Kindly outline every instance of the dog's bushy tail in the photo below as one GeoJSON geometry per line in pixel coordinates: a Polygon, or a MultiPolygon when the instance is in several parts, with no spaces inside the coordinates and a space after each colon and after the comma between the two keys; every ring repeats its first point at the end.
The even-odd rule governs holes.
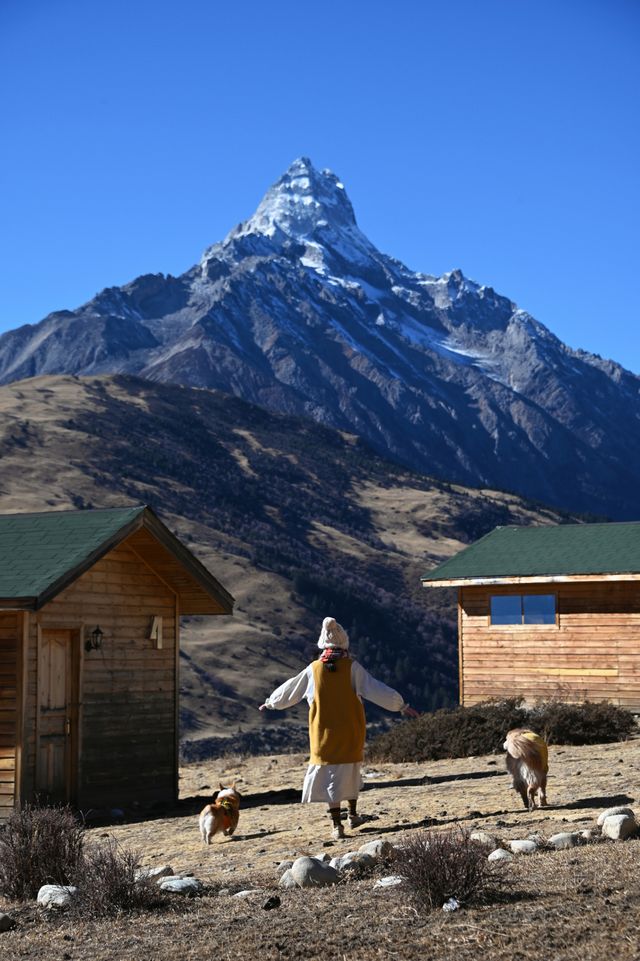
{"type": "Polygon", "coordinates": [[[505,749],[511,757],[521,760],[528,766],[546,772],[547,766],[547,754],[545,742],[537,735],[533,738],[534,732],[524,729],[513,729],[506,734],[505,749]]]}

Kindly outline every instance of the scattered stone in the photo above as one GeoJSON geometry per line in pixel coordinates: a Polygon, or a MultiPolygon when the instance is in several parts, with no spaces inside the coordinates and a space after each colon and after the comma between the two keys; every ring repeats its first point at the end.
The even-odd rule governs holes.
{"type": "Polygon", "coordinates": [[[510,843],[511,852],[518,854],[530,854],[535,852],[538,848],[538,846],[534,840],[527,839],[513,840],[510,843]]]}
{"type": "Polygon", "coordinates": [[[78,888],[74,886],[67,886],[50,884],[42,886],[38,892],[37,899],[37,903],[47,909],[59,908],[63,909],[69,907],[78,892],[78,888]]]}
{"type": "Polygon", "coordinates": [[[281,903],[280,897],[276,895],[272,895],[263,903],[262,908],[265,910],[271,910],[280,907],[281,903]]]}
{"type": "Polygon", "coordinates": [[[594,830],[590,829],[586,829],[582,831],[581,830],[580,835],[582,839],[588,842],[593,841],[598,835],[594,830]]]}
{"type": "Polygon", "coordinates": [[[202,883],[194,877],[168,877],[159,882],[159,886],[161,890],[187,896],[193,896],[200,893],[203,887],[202,883]]]}
{"type": "Polygon", "coordinates": [[[513,861],[513,854],[506,850],[502,848],[497,848],[488,855],[488,860],[493,862],[494,861],[513,861]]]}
{"type": "Polygon", "coordinates": [[[285,889],[295,888],[299,887],[293,876],[291,869],[287,869],[281,877],[279,882],[279,886],[285,889]]]}
{"type": "Polygon", "coordinates": [[[323,852],[319,855],[315,855],[315,859],[323,863],[328,863],[331,861],[331,857],[327,852],[323,852]]]}
{"type": "Polygon", "coordinates": [[[498,839],[494,836],[482,830],[473,832],[469,836],[470,840],[487,846],[492,852],[500,847],[498,839]]]}
{"type": "Polygon", "coordinates": [[[371,841],[360,846],[359,851],[361,853],[369,855],[378,860],[393,857],[395,850],[393,844],[386,840],[382,839],[371,841]]]}
{"type": "Polygon", "coordinates": [[[442,906],[442,910],[445,912],[452,912],[458,910],[460,907],[460,902],[456,898],[452,897],[447,900],[442,906]]]}
{"type": "Polygon", "coordinates": [[[293,866],[293,860],[283,860],[276,866],[275,871],[277,877],[282,877],[283,874],[293,866]]]}
{"type": "Polygon", "coordinates": [[[343,855],[333,858],[330,862],[331,867],[341,873],[349,871],[349,872],[360,873],[365,869],[370,867],[374,864],[376,859],[370,854],[360,851],[351,851],[343,855]]]}
{"type": "Polygon", "coordinates": [[[335,884],[339,879],[339,874],[331,865],[321,862],[314,858],[305,856],[297,859],[290,870],[293,878],[299,887],[306,887],[323,886],[335,884]]]}
{"type": "Polygon", "coordinates": [[[612,807],[605,810],[597,817],[597,826],[601,827],[606,819],[611,816],[618,815],[626,815],[634,818],[634,813],[631,808],[624,806],[619,806],[615,807],[612,807]]]}
{"type": "Polygon", "coordinates": [[[173,868],[169,865],[163,865],[161,866],[144,868],[137,872],[135,876],[135,881],[151,880],[155,880],[159,883],[161,879],[175,875],[173,868]]]}
{"type": "Polygon", "coordinates": [[[634,815],[630,816],[624,814],[616,814],[607,816],[602,825],[602,834],[614,840],[624,840],[636,833],[637,827],[634,815]]]}
{"type": "Polygon", "coordinates": [[[10,915],[0,912],[0,933],[5,932],[11,930],[15,928],[16,924],[14,920],[10,915]]]}
{"type": "Polygon", "coordinates": [[[374,866],[376,862],[376,858],[365,852],[358,851],[349,853],[342,858],[340,866],[337,870],[342,874],[349,873],[356,875],[361,875],[374,866]]]}
{"type": "Polygon", "coordinates": [[[260,889],[245,889],[237,892],[232,896],[235,898],[242,899],[246,899],[256,895],[265,893],[260,889]]]}
{"type": "Polygon", "coordinates": [[[580,844],[582,840],[580,833],[572,832],[561,832],[551,836],[548,840],[551,845],[557,850],[562,850],[572,848],[580,844]]]}
{"type": "Polygon", "coordinates": [[[228,888],[221,888],[218,892],[218,897],[227,897],[231,896],[231,890],[228,888]]]}
{"type": "Polygon", "coordinates": [[[374,888],[382,888],[398,886],[404,883],[404,878],[399,875],[391,875],[378,879],[374,884],[374,888]]]}

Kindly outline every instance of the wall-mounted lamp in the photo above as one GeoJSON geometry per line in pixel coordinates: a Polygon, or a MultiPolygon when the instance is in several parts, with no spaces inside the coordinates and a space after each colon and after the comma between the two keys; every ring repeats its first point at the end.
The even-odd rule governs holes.
{"type": "Polygon", "coordinates": [[[102,644],[104,633],[97,624],[95,628],[89,635],[85,643],[85,651],[98,650],[102,649],[102,644]]]}

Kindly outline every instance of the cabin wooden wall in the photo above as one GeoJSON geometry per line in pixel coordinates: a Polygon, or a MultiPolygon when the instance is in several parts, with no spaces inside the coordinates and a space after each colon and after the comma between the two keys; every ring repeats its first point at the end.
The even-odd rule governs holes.
{"type": "Polygon", "coordinates": [[[640,582],[604,581],[504,587],[470,587],[461,589],[459,626],[461,665],[461,700],[466,706],[492,697],[521,696],[529,701],[557,696],[567,701],[606,700],[640,713],[640,582]],[[489,615],[491,594],[557,594],[557,625],[491,625],[489,615]]]}
{"type": "Polygon", "coordinates": [[[28,676],[25,728],[27,733],[24,779],[25,797],[34,794],[38,728],[38,645],[41,632],[48,628],[69,629],[76,632],[72,662],[78,685],[78,698],[72,718],[73,734],[77,747],[76,800],[81,808],[175,800],[177,789],[177,655],[178,615],[177,596],[124,542],[98,562],[76,582],[29,619],[28,676]],[[104,633],[102,650],[85,652],[84,641],[97,624],[104,633]],[[149,635],[153,617],[162,617],[162,648],[157,650],[149,635]]]}
{"type": "Polygon", "coordinates": [[[19,687],[18,682],[18,670],[22,616],[21,612],[11,611],[0,613],[0,821],[4,820],[13,808],[15,795],[16,771],[17,762],[18,708],[19,687]]]}

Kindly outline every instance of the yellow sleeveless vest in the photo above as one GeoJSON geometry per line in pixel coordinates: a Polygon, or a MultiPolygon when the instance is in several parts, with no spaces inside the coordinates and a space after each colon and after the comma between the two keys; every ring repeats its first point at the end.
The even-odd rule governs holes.
{"type": "Polygon", "coordinates": [[[320,660],[312,664],[315,692],[309,715],[310,763],[323,765],[361,762],[363,758],[366,728],[364,707],[351,685],[351,658],[345,657],[335,661],[336,671],[329,671],[320,660]]]}

